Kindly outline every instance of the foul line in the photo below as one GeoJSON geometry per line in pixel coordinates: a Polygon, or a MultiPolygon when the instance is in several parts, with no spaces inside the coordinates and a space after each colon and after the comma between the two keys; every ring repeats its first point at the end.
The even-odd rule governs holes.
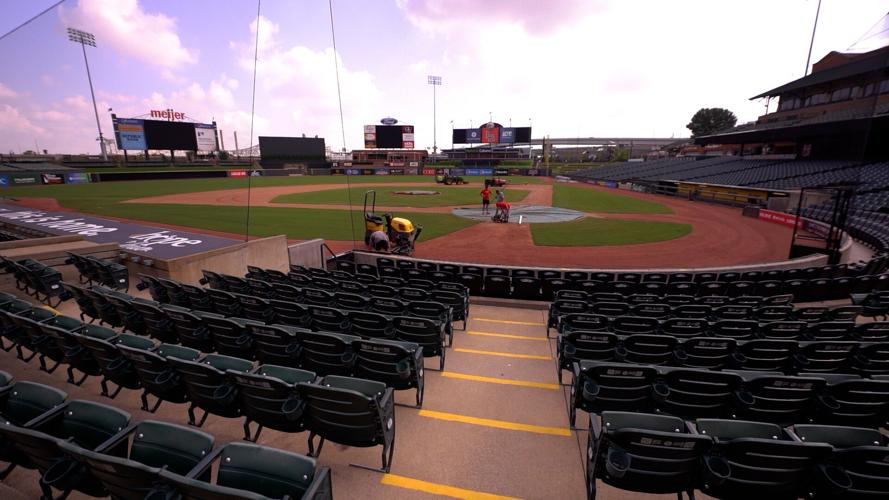
{"type": "Polygon", "coordinates": [[[454,348],[454,352],[470,353],[484,355],[505,357],[525,359],[548,360],[552,360],[551,356],[538,355],[518,354],[499,352],[460,348],[454,348]]]}
{"type": "Polygon", "coordinates": [[[503,496],[466,489],[454,487],[436,483],[429,482],[389,473],[382,475],[381,484],[419,491],[432,494],[467,500],[519,500],[514,497],[503,496]]]}
{"type": "Polygon", "coordinates": [[[534,425],[491,419],[472,417],[458,414],[434,411],[430,410],[420,410],[418,415],[426,417],[481,426],[510,430],[541,434],[569,437],[572,435],[570,429],[562,427],[551,427],[534,425]]]}
{"type": "Polygon", "coordinates": [[[440,373],[441,377],[482,382],[527,387],[552,390],[557,390],[561,387],[556,384],[501,378],[480,376],[453,372],[449,372],[445,371],[440,373]]]}
{"type": "Polygon", "coordinates": [[[486,336],[491,337],[505,338],[510,339],[521,340],[540,341],[545,342],[549,340],[544,337],[529,336],[508,334],[487,332],[473,331],[467,331],[466,333],[470,335],[486,336]]]}
{"type": "Polygon", "coordinates": [[[524,325],[535,326],[546,326],[546,324],[541,322],[530,322],[520,321],[504,320],[500,320],[484,318],[472,318],[471,321],[480,321],[497,323],[508,324],[524,325]]]}

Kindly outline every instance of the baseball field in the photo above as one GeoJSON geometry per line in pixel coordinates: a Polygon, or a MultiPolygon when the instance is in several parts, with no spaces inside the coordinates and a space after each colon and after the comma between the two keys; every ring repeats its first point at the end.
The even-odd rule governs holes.
{"type": "Polygon", "coordinates": [[[386,178],[366,176],[305,176],[104,182],[91,184],[21,187],[5,189],[6,196],[34,208],[66,210],[242,237],[248,230],[251,238],[284,234],[291,240],[322,238],[342,250],[363,239],[363,205],[366,191],[376,192],[376,213],[390,212],[424,227],[416,256],[428,258],[455,258],[458,254],[465,260],[483,262],[492,254],[516,264],[543,263],[566,266],[603,259],[611,265],[634,266],[633,260],[681,266],[687,249],[693,247],[719,265],[774,260],[773,249],[786,246],[766,244],[789,236],[773,226],[746,220],[735,210],[709,207],[702,209],[687,201],[585,185],[554,183],[549,178],[513,177],[504,189],[507,200],[515,206],[529,205],[562,207],[582,212],[584,217],[573,222],[508,225],[474,221],[451,214],[454,207],[479,207],[482,178],[469,178],[469,185],[446,186],[432,182],[431,177],[405,176],[386,178]],[[433,194],[408,194],[414,191],[429,191],[433,194]]]}

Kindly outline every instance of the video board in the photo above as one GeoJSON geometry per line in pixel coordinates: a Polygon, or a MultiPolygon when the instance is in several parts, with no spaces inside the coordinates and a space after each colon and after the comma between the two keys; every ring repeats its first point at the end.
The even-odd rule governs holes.
{"type": "Polygon", "coordinates": [[[503,127],[499,124],[495,123],[490,123],[477,128],[461,129],[454,129],[452,139],[454,144],[514,144],[529,143],[531,139],[531,127],[503,127]]]}
{"type": "Polygon", "coordinates": [[[383,149],[415,149],[414,126],[410,125],[364,125],[364,140],[366,149],[382,148],[383,149]]]}
{"type": "Polygon", "coordinates": [[[169,150],[202,151],[208,152],[217,150],[216,126],[212,124],[155,120],[131,119],[114,117],[113,125],[118,148],[122,150],[169,150]]]}

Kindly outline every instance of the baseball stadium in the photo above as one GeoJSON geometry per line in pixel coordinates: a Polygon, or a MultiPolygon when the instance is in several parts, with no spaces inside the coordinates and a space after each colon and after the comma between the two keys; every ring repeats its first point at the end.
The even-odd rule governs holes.
{"type": "MultiPolygon", "coordinates": [[[[450,148],[420,146],[421,125],[364,115],[363,149],[336,149],[337,139],[277,130],[249,136],[249,147],[228,149],[215,117],[190,118],[187,98],[125,117],[108,109],[113,135],[98,143],[102,154],[53,154],[40,150],[0,155],[0,444],[0,498],[226,499],[439,498],[486,499],[798,498],[827,499],[889,498],[889,45],[862,51],[829,51],[798,77],[771,89],[747,88],[766,109],[754,121],[710,127],[689,137],[565,137],[491,118],[451,131],[450,148]]],[[[91,33],[69,28],[68,37],[84,55],[99,50],[91,33]]],[[[256,55],[263,25],[256,14],[256,55]]],[[[429,76],[432,93],[443,79],[429,76]]]]}

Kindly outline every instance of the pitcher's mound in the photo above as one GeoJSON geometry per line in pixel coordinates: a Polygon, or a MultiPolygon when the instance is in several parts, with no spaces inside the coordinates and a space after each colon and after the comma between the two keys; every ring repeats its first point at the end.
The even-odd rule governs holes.
{"type": "MultiPolygon", "coordinates": [[[[582,218],[585,214],[579,211],[562,208],[547,206],[531,205],[527,206],[519,205],[513,205],[510,212],[510,222],[518,223],[521,216],[523,223],[543,223],[566,222],[582,218]]],[[[479,221],[485,221],[490,220],[494,213],[494,205],[492,204],[488,214],[482,214],[482,209],[474,207],[470,208],[464,207],[454,209],[452,213],[457,216],[479,221]]]]}

